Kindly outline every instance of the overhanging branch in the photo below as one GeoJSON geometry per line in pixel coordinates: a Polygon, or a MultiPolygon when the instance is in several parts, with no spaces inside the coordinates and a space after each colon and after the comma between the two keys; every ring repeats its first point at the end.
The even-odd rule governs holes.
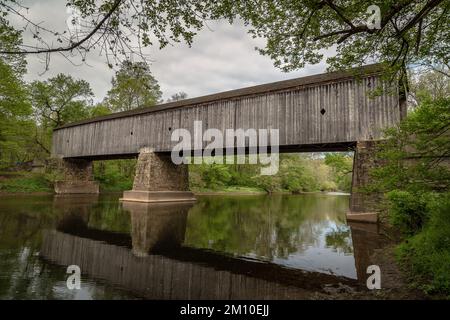
{"type": "Polygon", "coordinates": [[[116,0],[110,9],[102,19],[85,37],[78,41],[73,43],[67,47],[49,48],[44,48],[33,50],[29,50],[7,51],[0,51],[0,54],[11,54],[9,55],[18,54],[34,54],[47,53],[62,52],[66,52],[71,51],[79,47],[88,40],[95,35],[95,34],[112,15],[119,7],[123,0],[116,0]]]}

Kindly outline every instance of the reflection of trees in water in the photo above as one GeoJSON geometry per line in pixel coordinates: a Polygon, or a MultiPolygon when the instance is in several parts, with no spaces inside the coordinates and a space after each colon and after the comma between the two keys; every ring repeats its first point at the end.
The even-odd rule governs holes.
{"type": "Polygon", "coordinates": [[[305,196],[275,195],[273,196],[211,197],[201,197],[198,204],[191,210],[188,219],[185,244],[196,247],[203,247],[242,255],[252,254],[269,259],[278,258],[285,258],[291,253],[305,250],[308,246],[319,245],[320,237],[326,228],[328,228],[331,220],[334,224],[339,225],[343,223],[348,203],[348,197],[311,195],[305,196]]]}
{"type": "Polygon", "coordinates": [[[350,229],[348,226],[338,225],[337,224],[336,228],[329,232],[325,235],[326,243],[327,247],[332,247],[335,252],[347,254],[353,253],[353,249],[352,240],[350,233],[350,229]]]}
{"type": "Polygon", "coordinates": [[[90,211],[88,226],[95,229],[113,231],[113,232],[128,233],[131,231],[131,224],[130,217],[129,213],[125,212],[117,201],[117,197],[109,195],[110,196],[102,196],[102,200],[95,204],[90,211]]]}

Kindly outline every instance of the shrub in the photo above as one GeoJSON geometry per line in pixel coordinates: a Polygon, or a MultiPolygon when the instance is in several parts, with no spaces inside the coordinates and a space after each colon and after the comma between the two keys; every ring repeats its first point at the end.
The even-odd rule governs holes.
{"type": "Polygon", "coordinates": [[[389,205],[389,214],[390,222],[401,231],[402,234],[407,235],[413,235],[420,231],[422,228],[429,215],[427,207],[431,195],[428,193],[417,194],[406,191],[396,190],[388,192],[387,197],[389,205]]]}
{"type": "Polygon", "coordinates": [[[428,201],[426,207],[428,212],[429,220],[424,227],[423,231],[403,242],[398,248],[397,253],[404,265],[408,266],[416,287],[418,287],[428,293],[435,293],[444,294],[450,297],[450,193],[427,197],[428,201]]]}

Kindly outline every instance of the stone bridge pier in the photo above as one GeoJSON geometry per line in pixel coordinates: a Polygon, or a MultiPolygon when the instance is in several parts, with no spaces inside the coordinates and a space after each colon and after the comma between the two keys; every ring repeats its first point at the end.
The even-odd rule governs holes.
{"type": "Polygon", "coordinates": [[[184,164],[177,165],[172,162],[170,154],[154,152],[152,148],[142,148],[139,153],[134,182],[132,190],[124,192],[123,197],[120,201],[142,202],[147,203],[174,202],[192,202],[196,200],[192,192],[189,191],[189,181],[188,166],[184,164]]]}
{"type": "Polygon", "coordinates": [[[84,159],[63,159],[59,166],[62,168],[64,180],[58,181],[55,182],[55,192],[58,194],[99,194],[99,183],[93,180],[93,172],[92,161],[84,159]]]}
{"type": "Polygon", "coordinates": [[[381,159],[377,158],[376,153],[377,141],[362,141],[357,143],[354,157],[352,183],[350,202],[350,209],[347,215],[347,221],[376,223],[378,219],[379,204],[382,197],[380,193],[372,192],[366,188],[370,186],[371,180],[371,170],[375,169],[380,163],[381,159]]]}

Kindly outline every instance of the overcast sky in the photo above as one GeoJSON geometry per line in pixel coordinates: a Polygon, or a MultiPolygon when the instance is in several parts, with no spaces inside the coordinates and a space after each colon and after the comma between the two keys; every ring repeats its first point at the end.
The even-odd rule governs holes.
{"type": "MultiPolygon", "coordinates": [[[[237,24],[231,26],[225,22],[209,23],[209,29],[205,29],[196,36],[191,48],[184,44],[175,44],[160,50],[155,46],[147,50],[152,60],[151,69],[153,74],[160,84],[164,100],[180,90],[187,93],[189,97],[194,97],[259,84],[309,75],[324,72],[326,67],[324,63],[312,66],[293,72],[285,73],[274,67],[272,62],[268,57],[262,56],[254,50],[255,46],[264,46],[264,41],[252,38],[248,35],[244,26],[237,24]]],[[[44,68],[43,57],[28,56],[28,73],[25,80],[44,80],[59,73],[65,73],[88,81],[91,85],[97,101],[101,101],[111,86],[111,79],[114,73],[107,65],[105,57],[93,52],[87,59],[87,65],[75,66],[56,53],[51,57],[50,70],[43,74],[44,68]]],[[[42,0],[38,1],[24,1],[26,5],[30,7],[28,17],[34,21],[42,22],[42,26],[55,30],[62,31],[67,29],[66,22],[69,17],[65,5],[65,1],[59,0],[42,0]]],[[[31,37],[24,34],[24,44],[33,44],[31,37]]],[[[18,21],[13,23],[17,25],[24,25],[18,21]]]]}

